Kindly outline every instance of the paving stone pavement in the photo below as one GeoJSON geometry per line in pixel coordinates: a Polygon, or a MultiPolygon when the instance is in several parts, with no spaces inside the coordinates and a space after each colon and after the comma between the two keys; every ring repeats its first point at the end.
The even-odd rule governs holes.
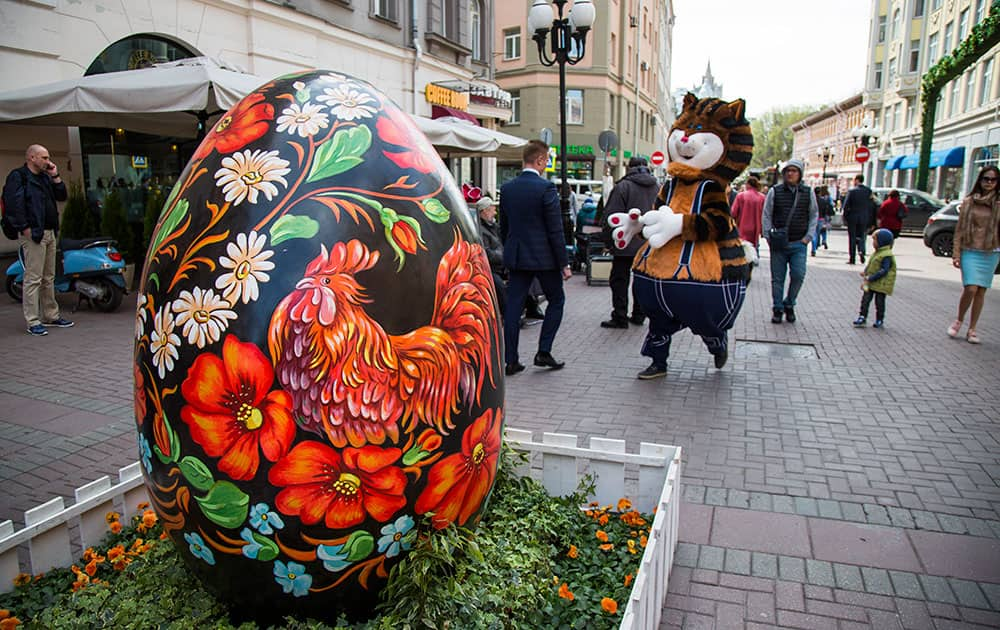
{"type": "MultiPolygon", "coordinates": [[[[664,613],[663,628],[1000,628],[1000,391],[1000,294],[989,291],[979,331],[985,342],[979,347],[945,337],[960,290],[957,273],[930,254],[917,239],[904,239],[897,245],[901,269],[884,330],[850,328],[860,297],[858,267],[847,267],[844,234],[834,232],[830,248],[812,257],[795,324],[771,325],[768,259],[757,269],[735,330],[729,365],[719,372],[700,343],[685,331],[675,337],[667,379],[643,383],[634,377],[647,363],[638,353],[644,331],[599,329],[611,305],[609,288],[587,286],[579,274],[567,284],[567,310],[553,353],[568,366],[557,373],[530,369],[507,380],[507,423],[519,428],[625,439],[633,452],[641,441],[680,445],[685,449],[681,541],[664,613]]],[[[0,518],[23,522],[22,512],[56,495],[71,497],[74,488],[136,460],[130,389],[133,312],[125,305],[118,314],[76,313],[77,327],[34,339],[25,334],[19,308],[0,295],[0,338],[4,368],[0,379],[0,518]]],[[[521,332],[522,360],[530,359],[539,332],[536,325],[521,332]]]]}

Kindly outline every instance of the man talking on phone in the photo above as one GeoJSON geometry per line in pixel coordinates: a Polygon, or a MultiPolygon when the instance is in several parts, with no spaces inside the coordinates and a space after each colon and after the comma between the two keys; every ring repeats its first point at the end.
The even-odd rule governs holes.
{"type": "Polygon", "coordinates": [[[59,216],[56,202],[67,200],[67,189],[59,174],[57,165],[51,161],[48,150],[40,145],[30,145],[26,151],[26,163],[9,174],[3,189],[6,219],[17,232],[19,241],[24,253],[23,311],[29,334],[39,336],[47,335],[47,327],[69,328],[74,323],[62,318],[55,298],[54,283],[59,216]]]}

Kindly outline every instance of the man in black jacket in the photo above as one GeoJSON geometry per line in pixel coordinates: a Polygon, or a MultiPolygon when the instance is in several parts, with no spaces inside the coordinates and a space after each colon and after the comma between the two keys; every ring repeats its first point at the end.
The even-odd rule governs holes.
{"type": "MultiPolygon", "coordinates": [[[[634,238],[623,248],[618,248],[610,237],[610,228],[605,226],[606,238],[612,242],[608,246],[612,248],[613,260],[609,280],[612,296],[613,308],[610,319],[600,323],[603,328],[628,328],[628,321],[641,326],[645,318],[633,292],[631,318],[629,318],[629,288],[632,264],[636,254],[645,241],[641,236],[634,238]]],[[[643,214],[653,209],[658,190],[657,182],[648,169],[645,158],[634,157],[629,160],[628,172],[614,187],[607,199],[604,215],[606,217],[614,213],[627,213],[633,208],[638,208],[643,214]]],[[[601,224],[607,226],[607,222],[602,219],[601,224]]]]}
{"type": "Polygon", "coordinates": [[[807,263],[807,245],[813,238],[818,222],[818,206],[813,189],[801,183],[804,166],[800,160],[790,159],[781,171],[783,181],[770,189],[764,203],[762,215],[762,229],[769,246],[771,262],[773,312],[772,323],[781,324],[783,315],[790,324],[796,321],[795,307],[798,294],[804,281],[807,263]],[[788,294],[784,294],[786,272],[789,277],[788,294]],[[773,230],[783,230],[784,242],[778,242],[782,235],[773,230]]]}
{"type": "Polygon", "coordinates": [[[863,175],[857,175],[854,179],[854,186],[847,194],[843,204],[844,222],[848,230],[849,242],[849,259],[847,264],[855,264],[856,252],[860,257],[860,262],[865,264],[866,248],[866,235],[868,227],[873,223],[875,208],[872,198],[872,190],[863,183],[864,179],[863,175]]]}
{"type": "Polygon", "coordinates": [[[484,196],[476,202],[475,207],[478,215],[482,244],[489,262],[496,291],[498,305],[500,314],[504,317],[505,309],[506,288],[503,276],[504,269],[503,262],[503,243],[500,238],[499,227],[496,222],[497,212],[497,206],[490,196],[484,196]]]}
{"type": "Polygon", "coordinates": [[[67,188],[59,175],[57,166],[50,159],[48,150],[40,145],[32,145],[26,150],[26,164],[10,172],[4,186],[4,202],[6,219],[19,235],[19,241],[24,253],[24,271],[22,305],[28,333],[37,336],[47,335],[46,327],[71,327],[74,323],[61,317],[54,293],[54,284],[59,216],[56,202],[67,200],[67,188]]]}

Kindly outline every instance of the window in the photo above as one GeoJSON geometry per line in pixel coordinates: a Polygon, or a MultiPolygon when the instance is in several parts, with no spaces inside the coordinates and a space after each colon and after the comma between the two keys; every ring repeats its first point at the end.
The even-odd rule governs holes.
{"type": "Polygon", "coordinates": [[[924,12],[924,0],[915,0],[914,4],[913,13],[914,18],[923,16],[924,12]]]}
{"type": "Polygon", "coordinates": [[[906,101],[906,128],[911,128],[914,126],[915,114],[916,110],[915,103],[915,99],[909,97],[906,101]]]}
{"type": "Polygon", "coordinates": [[[932,0],[932,11],[939,10],[942,4],[942,0],[932,0]]]}
{"type": "Polygon", "coordinates": [[[632,47],[630,44],[627,49],[627,53],[628,57],[627,62],[627,66],[628,70],[627,75],[631,78],[634,74],[634,64],[635,60],[632,51],[632,47]]]}
{"type": "Polygon", "coordinates": [[[981,22],[985,16],[985,12],[984,11],[986,4],[985,0],[977,0],[976,5],[975,20],[976,24],[981,22]]]}
{"type": "Polygon", "coordinates": [[[504,39],[504,60],[511,60],[521,58],[521,36],[520,27],[512,29],[507,29],[503,31],[504,39]]]}
{"type": "Polygon", "coordinates": [[[935,32],[928,37],[928,69],[935,64],[937,60],[938,47],[939,43],[939,33],[935,32]]]}
{"type": "Polygon", "coordinates": [[[648,40],[649,34],[649,28],[648,9],[644,8],[643,11],[643,38],[648,40]]]}
{"type": "Polygon", "coordinates": [[[613,94],[609,94],[609,107],[610,121],[609,128],[615,128],[615,97],[613,94]]]}
{"type": "Polygon", "coordinates": [[[583,90],[574,89],[566,90],[567,112],[567,124],[584,124],[583,98],[583,90]]]}
{"type": "Polygon", "coordinates": [[[610,67],[616,67],[616,56],[617,52],[616,35],[615,33],[611,33],[610,38],[610,67]]]}
{"type": "Polygon", "coordinates": [[[507,124],[513,125],[520,123],[521,113],[521,98],[519,90],[510,90],[511,97],[512,115],[507,124]]]}
{"type": "Polygon", "coordinates": [[[883,70],[883,66],[882,62],[875,62],[874,79],[874,89],[882,89],[883,70]]]}
{"type": "Polygon", "coordinates": [[[892,25],[891,28],[890,41],[894,41],[898,37],[900,29],[901,13],[898,7],[893,13],[892,25]]]}
{"type": "Polygon", "coordinates": [[[469,5],[472,59],[479,61],[484,61],[483,47],[482,26],[482,16],[480,0],[470,0],[469,5]]]}
{"type": "Polygon", "coordinates": [[[950,99],[949,100],[948,116],[950,117],[956,114],[958,110],[958,102],[961,84],[959,77],[951,81],[950,99]]]}
{"type": "Polygon", "coordinates": [[[902,120],[901,117],[902,102],[897,102],[893,108],[893,128],[897,130],[901,129],[902,120]]]}
{"type": "Polygon", "coordinates": [[[887,107],[883,110],[884,116],[884,121],[883,126],[887,133],[893,131],[892,122],[893,122],[892,115],[892,107],[887,107]]]}
{"type": "Polygon", "coordinates": [[[945,53],[950,52],[954,47],[954,22],[948,22],[945,27],[945,32],[942,50],[945,53]]]}
{"type": "Polygon", "coordinates": [[[959,24],[959,43],[965,39],[968,35],[970,26],[969,23],[969,9],[967,8],[960,13],[959,24]]]}
{"type": "Polygon", "coordinates": [[[372,9],[373,14],[378,17],[395,22],[397,19],[396,4],[396,0],[373,0],[372,9]]]}
{"type": "Polygon", "coordinates": [[[982,73],[980,84],[980,90],[979,105],[985,104],[990,98],[992,91],[992,78],[993,64],[994,60],[992,58],[984,63],[982,73]]]}
{"type": "Polygon", "coordinates": [[[886,30],[887,16],[882,15],[878,17],[877,38],[877,43],[884,43],[886,39],[886,30]]]}
{"type": "Polygon", "coordinates": [[[895,79],[897,68],[897,63],[896,58],[891,58],[888,63],[889,64],[888,75],[888,84],[891,85],[895,79]]]}
{"type": "Polygon", "coordinates": [[[912,73],[919,71],[919,55],[920,39],[915,40],[911,40],[910,46],[908,71],[912,73]]]}
{"type": "Polygon", "coordinates": [[[974,100],[975,90],[975,69],[971,69],[967,72],[965,89],[964,110],[967,112],[972,108],[974,100]]]}

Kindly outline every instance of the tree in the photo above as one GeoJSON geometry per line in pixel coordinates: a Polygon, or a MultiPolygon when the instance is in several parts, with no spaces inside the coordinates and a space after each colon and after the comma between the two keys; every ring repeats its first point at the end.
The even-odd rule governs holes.
{"type": "Polygon", "coordinates": [[[90,209],[81,182],[74,181],[70,184],[67,202],[64,207],[61,220],[60,232],[61,236],[72,239],[82,239],[97,236],[97,227],[94,215],[90,209]]]}
{"type": "Polygon", "coordinates": [[[102,233],[112,238],[117,242],[119,250],[127,262],[134,262],[135,258],[134,254],[131,250],[132,244],[132,232],[126,216],[126,210],[122,202],[121,194],[118,189],[113,189],[105,199],[101,228],[102,233]]]}
{"type": "Polygon", "coordinates": [[[789,108],[776,108],[751,121],[751,125],[754,138],[754,151],[751,168],[766,168],[778,162],[790,159],[792,155],[794,136],[790,126],[814,113],[819,110],[815,108],[797,106],[789,108]]]}

